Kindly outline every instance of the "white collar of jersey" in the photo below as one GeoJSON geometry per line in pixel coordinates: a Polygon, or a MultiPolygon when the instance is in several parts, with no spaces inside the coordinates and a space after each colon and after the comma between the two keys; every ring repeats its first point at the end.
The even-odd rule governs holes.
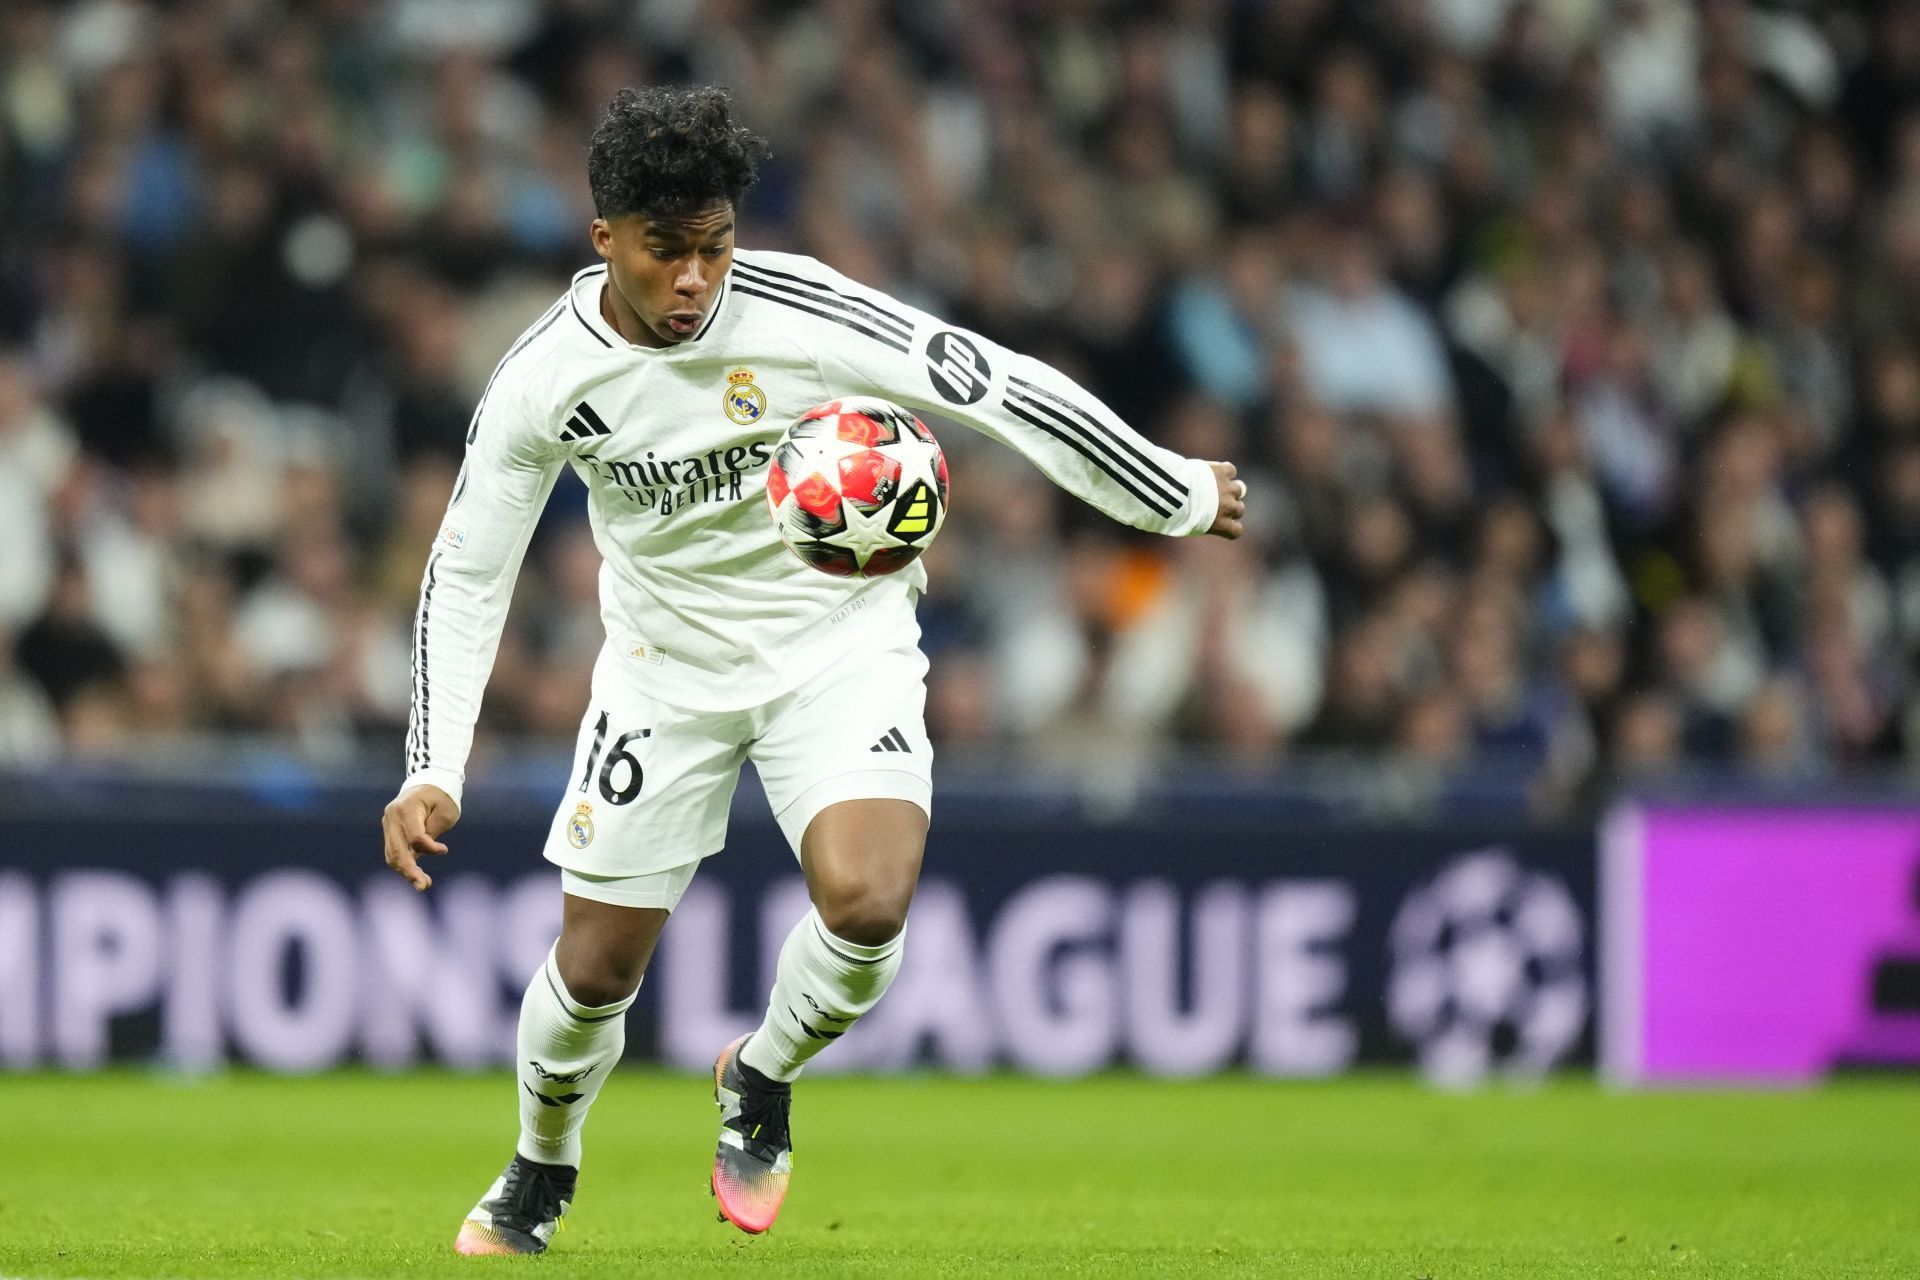
{"type": "Polygon", "coordinates": [[[569,306],[578,322],[601,345],[614,350],[625,349],[633,351],[666,354],[699,343],[714,327],[730,296],[731,270],[722,280],[713,306],[702,326],[690,337],[670,347],[650,348],[631,343],[604,319],[600,304],[601,290],[606,282],[607,268],[604,263],[577,272],[569,286],[569,306]]]}

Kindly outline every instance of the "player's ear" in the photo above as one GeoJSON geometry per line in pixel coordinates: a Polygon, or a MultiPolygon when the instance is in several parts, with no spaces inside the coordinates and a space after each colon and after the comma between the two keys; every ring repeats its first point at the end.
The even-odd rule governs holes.
{"type": "Polygon", "coordinates": [[[610,224],[603,218],[595,218],[590,225],[590,235],[594,249],[603,260],[610,259],[611,253],[612,230],[610,224]]]}

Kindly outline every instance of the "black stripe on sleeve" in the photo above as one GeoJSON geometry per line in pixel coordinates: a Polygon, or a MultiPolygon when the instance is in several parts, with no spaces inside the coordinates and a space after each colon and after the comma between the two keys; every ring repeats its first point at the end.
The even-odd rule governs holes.
{"type": "Polygon", "coordinates": [[[536,324],[528,329],[502,358],[491,375],[472,415],[466,441],[469,446],[476,440],[481,416],[495,382],[508,363],[556,321],[565,309],[565,299],[555,302],[536,324]]]}
{"type": "Polygon", "coordinates": [[[410,746],[409,772],[416,772],[427,767],[430,749],[428,719],[430,703],[427,638],[432,594],[437,580],[437,563],[441,555],[437,552],[429,559],[416,623],[415,646],[415,662],[413,742],[410,746]]]}
{"type": "Polygon", "coordinates": [[[828,285],[756,264],[736,260],[733,269],[745,278],[764,287],[785,290],[849,312],[867,322],[891,331],[903,341],[911,342],[913,327],[910,321],[869,300],[845,293],[828,285]]]}
{"type": "Polygon", "coordinates": [[[557,301],[513,346],[501,362],[502,366],[523,350],[549,328],[559,317],[561,304],[557,301]]]}
{"type": "Polygon", "coordinates": [[[743,279],[738,282],[739,292],[791,307],[858,332],[903,354],[909,353],[909,348],[905,342],[861,323],[850,317],[839,315],[804,304],[794,298],[770,292],[754,287],[743,279]]]}
{"type": "Polygon", "coordinates": [[[1070,412],[1089,427],[1096,438],[1103,438],[1137,460],[1155,480],[1159,481],[1177,501],[1183,503],[1187,490],[1185,485],[1177,480],[1142,450],[1083,408],[1047,389],[1015,377],[1009,377],[1010,386],[1026,393],[1030,402],[1046,401],[1070,412]]]}
{"type": "Polygon", "coordinates": [[[912,339],[912,327],[888,313],[861,300],[822,286],[786,283],[766,276],[760,269],[737,263],[735,271],[740,273],[741,282],[828,307],[846,314],[857,320],[910,344],[912,339]]]}
{"type": "Polygon", "coordinates": [[[1181,505],[1181,500],[1171,499],[1154,487],[1127,460],[1115,458],[1096,441],[1083,440],[1071,422],[1046,406],[1019,398],[1010,392],[1003,404],[1011,413],[1079,452],[1150,510],[1164,518],[1170,518],[1181,505]],[[1053,421],[1049,422],[1037,414],[1049,414],[1053,421]]]}

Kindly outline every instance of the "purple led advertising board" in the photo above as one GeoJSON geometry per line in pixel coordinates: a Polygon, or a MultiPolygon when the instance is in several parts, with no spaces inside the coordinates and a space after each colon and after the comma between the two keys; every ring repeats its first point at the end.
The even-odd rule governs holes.
{"type": "Polygon", "coordinates": [[[1612,814],[1602,840],[1602,1066],[1613,1079],[1630,1083],[1803,1083],[1842,1067],[1920,1067],[1920,809],[1720,809],[1633,807],[1612,814]]]}
{"type": "MultiPolygon", "coordinates": [[[[947,795],[911,915],[909,957],[880,1008],[839,1044],[824,1069],[984,1071],[999,1068],[1064,1077],[1123,1063],[1144,1072],[1186,1077],[1235,1068],[1270,1076],[1327,1076],[1368,1064],[1412,1064],[1449,1085],[1491,1077],[1528,1079],[1592,1057],[1593,832],[1492,818],[1428,829],[1331,819],[1277,824],[1219,807],[1096,823],[1054,800],[983,791],[947,795]]],[[[54,783],[0,805],[0,1071],[146,1061],[194,1072],[240,1063],[275,1071],[317,1071],[348,1062],[398,1069],[425,1059],[469,1069],[510,1061],[521,992],[560,927],[558,874],[538,857],[552,814],[477,801],[423,895],[387,872],[368,833],[384,794],[318,796],[310,809],[273,808],[231,791],[189,805],[164,796],[139,809],[87,814],[54,783]]],[[[760,1016],[779,949],[807,899],[785,840],[764,810],[736,814],[727,852],[704,865],[663,936],[660,957],[628,1018],[628,1055],[695,1072],[760,1016]]]]}

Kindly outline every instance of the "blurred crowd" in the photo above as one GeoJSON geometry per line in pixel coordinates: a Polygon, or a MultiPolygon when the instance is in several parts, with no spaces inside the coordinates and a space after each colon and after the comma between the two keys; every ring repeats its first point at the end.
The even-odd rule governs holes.
{"type": "MultiPolygon", "coordinates": [[[[724,83],[775,153],[744,214],[743,243],[797,250],[1067,370],[1159,442],[1240,465],[1252,483],[1249,537],[1171,542],[1117,531],[1006,453],[948,425],[957,499],[921,610],[933,666],[929,718],[942,748],[1101,764],[1199,749],[1261,771],[1323,751],[1439,774],[1494,762],[1525,770],[1544,804],[1577,804],[1619,779],[1732,766],[1791,781],[1920,757],[1920,4],[1741,0],[837,0],[811,5],[725,0],[85,0],[0,6],[0,759],[174,751],[239,734],[315,760],[399,760],[413,603],[476,396],[496,358],[588,255],[584,140],[616,87],[664,80],[724,83]]],[[[562,487],[534,545],[482,720],[481,754],[520,737],[571,739],[601,631],[580,491],[562,487]]]]}

